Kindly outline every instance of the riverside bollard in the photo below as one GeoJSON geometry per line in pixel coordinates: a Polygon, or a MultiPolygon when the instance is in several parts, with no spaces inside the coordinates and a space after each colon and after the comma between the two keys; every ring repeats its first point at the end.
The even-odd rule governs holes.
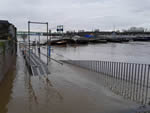
{"type": "Polygon", "coordinates": [[[40,55],[40,47],[38,47],[38,52],[40,55]]]}
{"type": "Polygon", "coordinates": [[[48,55],[50,61],[51,53],[51,46],[48,46],[48,55]]]}
{"type": "Polygon", "coordinates": [[[40,47],[38,47],[38,54],[40,58],[40,47]]]}

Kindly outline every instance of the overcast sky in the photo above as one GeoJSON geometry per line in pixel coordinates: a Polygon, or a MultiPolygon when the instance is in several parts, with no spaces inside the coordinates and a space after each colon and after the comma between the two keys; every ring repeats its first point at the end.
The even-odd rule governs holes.
{"type": "MultiPolygon", "coordinates": [[[[113,30],[114,28],[119,29],[126,29],[132,26],[142,27],[146,27],[150,30],[150,0],[1,0],[0,7],[0,19],[6,19],[16,25],[19,30],[27,30],[27,22],[28,20],[33,21],[40,21],[49,22],[49,27],[53,29],[55,29],[57,25],[61,24],[64,25],[65,30],[82,30],[80,29],[91,30],[97,29],[104,30],[113,30]]],[[[39,28],[41,27],[37,26],[35,27],[39,28]]]]}

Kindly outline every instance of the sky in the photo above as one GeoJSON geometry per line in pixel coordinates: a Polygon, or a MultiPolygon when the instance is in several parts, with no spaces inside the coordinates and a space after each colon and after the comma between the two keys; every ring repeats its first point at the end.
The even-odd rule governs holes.
{"type": "MultiPolygon", "coordinates": [[[[7,20],[14,24],[17,28],[19,30],[27,30],[27,22],[29,21],[33,21],[48,22],[49,24],[49,29],[55,30],[57,25],[64,25],[64,29],[67,30],[93,30],[97,29],[104,30],[117,30],[128,29],[128,28],[133,26],[140,27],[144,27],[150,29],[150,0],[1,0],[0,7],[0,19],[3,20],[7,20]]],[[[33,25],[32,29],[37,30],[42,29],[40,30],[45,30],[45,26],[43,25],[33,25]]]]}

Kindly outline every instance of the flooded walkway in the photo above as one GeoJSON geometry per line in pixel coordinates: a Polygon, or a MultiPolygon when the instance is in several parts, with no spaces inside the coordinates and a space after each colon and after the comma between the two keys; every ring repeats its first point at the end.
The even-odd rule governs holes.
{"type": "Polygon", "coordinates": [[[117,96],[102,86],[99,80],[98,73],[91,72],[87,70],[76,67],[72,65],[67,64],[61,65],[57,63],[52,61],[49,65],[49,69],[51,74],[43,76],[32,76],[28,73],[23,57],[19,52],[17,59],[16,70],[14,71],[10,71],[3,81],[0,85],[0,113],[132,113],[133,110],[137,108],[138,105],[132,102],[125,100],[121,97],[117,96]]]}

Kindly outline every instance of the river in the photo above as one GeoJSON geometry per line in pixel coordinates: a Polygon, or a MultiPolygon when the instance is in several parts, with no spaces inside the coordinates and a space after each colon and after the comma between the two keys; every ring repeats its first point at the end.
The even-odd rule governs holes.
{"type": "Polygon", "coordinates": [[[150,42],[130,42],[126,43],[116,43],[98,44],[91,44],[78,46],[58,47],[53,47],[53,53],[55,53],[59,56],[60,60],[62,56],[66,59],[79,60],[94,60],[109,61],[124,62],[135,63],[150,64],[150,42]]]}
{"type": "MultiPolygon", "coordinates": [[[[55,58],[59,60],[59,59],[63,59],[68,60],[66,59],[77,60],[92,60],[111,61],[124,62],[135,63],[150,64],[150,42],[142,42],[134,41],[136,42],[130,41],[132,42],[122,43],[115,43],[97,44],[80,45],[76,46],[59,47],[53,46],[52,49],[53,47],[52,56],[53,54],[55,58]],[[57,54],[56,56],[54,55],[57,54]]],[[[48,37],[41,36],[40,40],[42,44],[43,43],[46,42],[47,38],[48,37]]],[[[31,39],[31,41],[38,41],[40,37],[36,36],[32,36],[31,39]]],[[[42,49],[44,53],[47,53],[46,47],[45,49],[42,49]]]]}

